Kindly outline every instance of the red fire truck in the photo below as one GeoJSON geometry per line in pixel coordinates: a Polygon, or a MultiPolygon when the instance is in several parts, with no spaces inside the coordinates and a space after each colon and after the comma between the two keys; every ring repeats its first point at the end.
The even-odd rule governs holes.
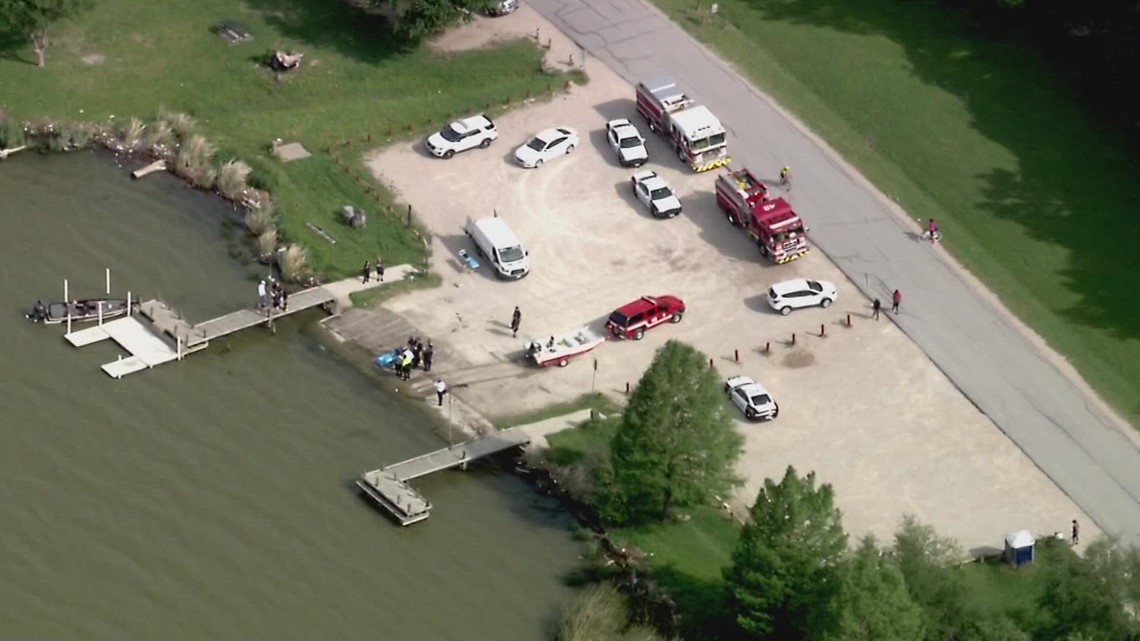
{"type": "Polygon", "coordinates": [[[747,168],[719,174],[716,181],[716,196],[718,205],[727,215],[729,222],[745,230],[757,244],[761,254],[780,265],[807,254],[809,250],[802,220],[785,199],[773,196],[764,184],[747,168]]]}
{"type": "Polygon", "coordinates": [[[636,90],[637,110],[646,120],[651,131],[661,134],[670,142],[680,160],[698,172],[707,171],[727,164],[732,160],[727,151],[726,131],[720,122],[707,107],[697,104],[675,83],[667,78],[638,83],[636,90]]]}

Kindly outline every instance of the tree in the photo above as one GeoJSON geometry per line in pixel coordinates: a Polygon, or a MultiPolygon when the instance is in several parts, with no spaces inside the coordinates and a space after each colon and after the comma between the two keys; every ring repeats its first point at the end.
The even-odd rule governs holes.
{"type": "Polygon", "coordinates": [[[839,619],[837,609],[842,588],[842,566],[847,544],[839,510],[835,508],[833,488],[827,483],[817,488],[814,472],[801,478],[790,465],[779,484],[767,479],[750,511],[750,522],[743,528],[729,568],[725,572],[729,604],[737,624],[748,636],[778,639],[825,639],[835,631],[839,619]]]}
{"type": "Polygon", "coordinates": [[[842,588],[838,604],[839,617],[836,632],[828,638],[838,641],[921,641],[924,637],[923,612],[910,596],[902,573],[898,568],[884,558],[873,537],[869,536],[862,540],[860,546],[844,566],[842,588]]]}
{"type": "Polygon", "coordinates": [[[1131,600],[1134,582],[1140,579],[1131,575],[1135,565],[1135,551],[1123,551],[1110,541],[1098,541],[1087,548],[1084,559],[1074,553],[1059,555],[1055,563],[1048,566],[1044,588],[1037,604],[1047,619],[1039,637],[1049,639],[1084,638],[1093,641],[1125,641],[1140,638],[1140,629],[1133,614],[1135,605],[1131,600]]]}
{"type": "Polygon", "coordinates": [[[927,641],[958,641],[970,638],[973,622],[978,616],[971,605],[967,588],[958,575],[948,572],[947,568],[963,559],[963,551],[953,539],[939,536],[931,526],[919,523],[911,514],[903,518],[895,537],[894,560],[903,575],[911,597],[923,610],[927,641]]]}
{"type": "Polygon", "coordinates": [[[607,497],[602,502],[603,515],[613,522],[634,523],[666,518],[673,507],[707,503],[725,494],[740,481],[734,474],[734,464],[739,456],[743,439],[735,430],[726,409],[719,382],[706,357],[693,347],[670,340],[658,353],[631,397],[612,442],[607,497]]]}
{"type": "Polygon", "coordinates": [[[49,29],[60,20],[73,16],[93,6],[93,0],[0,0],[0,27],[8,32],[28,38],[37,58],[37,66],[44,67],[46,51],[50,44],[49,29]]]}
{"type": "Polygon", "coordinates": [[[475,12],[484,12],[493,5],[497,4],[497,0],[371,0],[372,4],[394,14],[395,29],[398,34],[414,42],[442,31],[451,25],[475,12]]]}

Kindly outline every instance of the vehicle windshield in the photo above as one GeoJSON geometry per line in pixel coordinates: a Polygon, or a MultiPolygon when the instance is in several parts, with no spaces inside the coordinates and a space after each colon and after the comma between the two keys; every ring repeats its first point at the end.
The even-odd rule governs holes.
{"type": "Polygon", "coordinates": [[[620,147],[624,149],[628,149],[640,147],[642,146],[642,142],[639,138],[635,137],[629,137],[623,138],[620,142],[620,147]]]}
{"type": "Polygon", "coordinates": [[[527,145],[527,147],[533,150],[538,151],[544,151],[548,143],[544,140],[536,137],[531,140],[527,145]]]}
{"type": "Polygon", "coordinates": [[[821,284],[816,281],[809,280],[807,283],[808,287],[813,291],[818,293],[823,291],[821,284]]]}
{"type": "Polygon", "coordinates": [[[498,250],[501,263],[510,263],[522,260],[525,254],[521,246],[515,246],[504,248],[498,250]]]}
{"type": "Polygon", "coordinates": [[[753,406],[758,407],[762,407],[766,405],[771,403],[770,397],[766,394],[759,394],[751,397],[751,402],[753,406]]]}
{"type": "Polygon", "coordinates": [[[673,195],[669,188],[664,187],[653,190],[651,193],[651,199],[655,201],[665,199],[673,195]]]}
{"type": "Polygon", "coordinates": [[[726,137],[724,133],[720,133],[703,139],[689,141],[689,146],[690,150],[698,152],[708,148],[720,146],[725,143],[726,137]]]}
{"type": "Polygon", "coordinates": [[[775,243],[782,243],[786,241],[793,241],[802,236],[804,233],[803,227],[799,226],[794,229],[775,234],[772,238],[775,243]]]}
{"type": "Polygon", "coordinates": [[[453,126],[450,125],[441,130],[440,134],[447,142],[459,142],[463,137],[459,132],[455,130],[453,126]]]}
{"type": "Polygon", "coordinates": [[[610,316],[608,320],[609,322],[618,327],[623,327],[627,326],[628,322],[628,318],[624,315],[619,312],[615,311],[610,316]]]}

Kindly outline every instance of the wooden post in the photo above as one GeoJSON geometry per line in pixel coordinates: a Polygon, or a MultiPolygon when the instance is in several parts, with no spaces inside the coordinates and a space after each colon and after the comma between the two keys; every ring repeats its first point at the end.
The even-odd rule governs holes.
{"type": "Polygon", "coordinates": [[[98,326],[102,327],[103,321],[103,301],[99,301],[97,304],[98,326]]]}
{"type": "Polygon", "coordinates": [[[105,276],[106,294],[109,296],[111,293],[111,282],[110,269],[106,267],[105,272],[105,276]]]}
{"type": "Polygon", "coordinates": [[[181,337],[176,334],[175,339],[176,337],[176,348],[177,360],[182,360],[183,356],[181,347],[182,341],[181,337]]]}
{"type": "Polygon", "coordinates": [[[64,279],[64,303],[67,316],[67,334],[71,334],[71,313],[68,283],[67,279],[64,279]]]}
{"type": "Polygon", "coordinates": [[[412,223],[412,207],[409,203],[407,213],[406,226],[410,227],[412,223]]]}

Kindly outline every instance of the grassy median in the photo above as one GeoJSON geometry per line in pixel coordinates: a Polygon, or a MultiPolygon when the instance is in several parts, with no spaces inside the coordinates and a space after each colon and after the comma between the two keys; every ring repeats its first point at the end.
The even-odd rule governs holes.
{"type": "Polygon", "coordinates": [[[1115,132],[1101,126],[1034,49],[1022,42],[992,41],[960,14],[931,2],[811,0],[719,0],[717,16],[708,15],[709,3],[692,0],[654,0],[665,12],[779,100],[915,218],[937,218],[946,237],[944,245],[1023,319],[1069,360],[1094,387],[1135,425],[1140,425],[1140,275],[1130,258],[1140,242],[1140,185],[1136,164],[1115,132]]]}
{"type": "Polygon", "coordinates": [[[424,47],[408,48],[393,37],[382,20],[365,15],[343,2],[320,0],[156,0],[99,0],[93,9],[54,29],[45,69],[34,67],[32,52],[21,42],[8,43],[0,56],[0,103],[12,118],[93,121],[151,117],[162,108],[189,113],[199,121],[203,134],[221,148],[220,161],[235,155],[253,166],[256,186],[264,185],[274,195],[279,213],[279,226],[286,238],[306,245],[313,267],[331,277],[354,273],[366,258],[382,255],[389,265],[417,261],[424,246],[404,224],[406,210],[396,207],[397,215],[380,214],[394,199],[372,182],[361,160],[361,151],[382,144],[391,129],[395,137],[421,135],[451,115],[498,105],[562,86],[564,77],[539,71],[542,50],[525,40],[461,54],[439,55],[424,47]],[[261,63],[272,50],[304,52],[301,68],[278,76],[261,63]],[[276,139],[304,144],[313,157],[284,164],[270,156],[270,145],[276,139]],[[221,20],[237,20],[253,33],[253,40],[231,45],[210,31],[221,20]],[[368,227],[359,231],[342,224],[340,207],[351,204],[369,213],[368,227]],[[337,241],[335,245],[311,230],[309,222],[337,241]]]}

